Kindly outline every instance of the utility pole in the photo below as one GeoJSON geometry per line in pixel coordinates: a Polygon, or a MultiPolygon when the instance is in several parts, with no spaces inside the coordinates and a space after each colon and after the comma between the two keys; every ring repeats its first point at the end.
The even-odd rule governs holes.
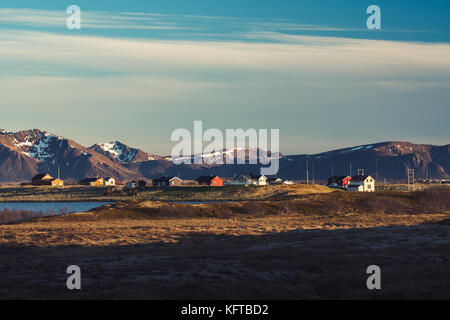
{"type": "Polygon", "coordinates": [[[315,170],[314,162],[313,160],[312,165],[312,183],[314,186],[315,182],[315,175],[314,168],[315,170]]]}
{"type": "Polygon", "coordinates": [[[334,175],[334,167],[332,163],[331,165],[331,177],[335,176],[334,175]]]}
{"type": "Polygon", "coordinates": [[[308,159],[306,159],[306,177],[307,183],[309,186],[309,176],[308,163],[308,159]]]}
{"type": "Polygon", "coordinates": [[[416,166],[415,164],[415,166],[417,170],[417,181],[420,181],[420,166],[419,159],[416,166]]]}
{"type": "Polygon", "coordinates": [[[409,189],[411,184],[412,186],[413,192],[415,189],[415,181],[414,174],[415,169],[409,169],[408,167],[407,171],[408,183],[408,187],[409,189]]]}
{"type": "Polygon", "coordinates": [[[351,178],[352,176],[352,162],[350,162],[350,174],[349,174],[351,178]]]}

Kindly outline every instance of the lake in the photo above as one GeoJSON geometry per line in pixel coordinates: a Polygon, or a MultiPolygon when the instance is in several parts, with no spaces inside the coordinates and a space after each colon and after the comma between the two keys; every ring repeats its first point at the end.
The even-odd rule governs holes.
{"type": "Polygon", "coordinates": [[[0,203],[0,211],[5,209],[14,210],[23,210],[36,212],[51,213],[57,214],[66,213],[84,212],[103,205],[110,204],[110,202],[45,202],[31,203],[20,202],[16,203],[0,203]]]}

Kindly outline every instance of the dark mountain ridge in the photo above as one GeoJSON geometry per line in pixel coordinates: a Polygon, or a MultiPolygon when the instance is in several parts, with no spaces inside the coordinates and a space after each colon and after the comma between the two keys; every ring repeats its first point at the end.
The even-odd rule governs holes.
{"type": "MultiPolygon", "coordinates": [[[[156,156],[117,141],[95,144],[88,149],[72,140],[36,129],[17,132],[0,131],[0,182],[20,182],[29,181],[33,175],[42,172],[47,172],[56,177],[59,167],[61,179],[76,181],[85,177],[100,176],[112,176],[121,181],[143,178],[150,179],[163,175],[178,175],[184,179],[194,179],[201,175],[215,174],[229,178],[239,174],[259,173],[260,164],[230,165],[187,164],[179,165],[173,164],[168,157],[156,156]]],[[[322,181],[333,175],[343,175],[356,174],[359,168],[372,175],[377,179],[407,180],[407,169],[415,169],[416,178],[446,179],[450,177],[450,145],[439,146],[396,141],[383,142],[340,149],[309,155],[285,155],[279,154],[271,156],[279,159],[280,170],[278,176],[285,179],[306,180],[306,167],[308,163],[310,180],[322,181]]],[[[237,154],[235,149],[230,151],[224,150],[220,152],[224,160],[231,154],[237,154]]],[[[251,155],[247,147],[245,154],[247,161],[251,155]]],[[[203,155],[204,160],[212,155],[203,155]]]]}

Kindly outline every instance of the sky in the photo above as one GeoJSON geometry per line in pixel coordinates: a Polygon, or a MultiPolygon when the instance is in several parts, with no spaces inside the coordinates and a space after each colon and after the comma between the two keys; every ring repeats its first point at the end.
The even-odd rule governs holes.
{"type": "Polygon", "coordinates": [[[193,130],[193,120],[202,120],[204,129],[280,129],[280,151],[286,154],[314,153],[345,147],[391,140],[396,140],[443,145],[449,143],[450,90],[450,1],[396,1],[278,0],[258,1],[250,0],[80,1],[41,1],[1,0],[0,8],[0,128],[15,131],[38,128],[75,140],[85,145],[116,140],[155,154],[169,154],[174,144],[170,139],[171,132],[179,127],[193,130]],[[381,7],[381,30],[368,30],[366,8],[373,3],[381,7]],[[81,30],[68,30],[66,8],[73,4],[81,8],[81,30]]]}

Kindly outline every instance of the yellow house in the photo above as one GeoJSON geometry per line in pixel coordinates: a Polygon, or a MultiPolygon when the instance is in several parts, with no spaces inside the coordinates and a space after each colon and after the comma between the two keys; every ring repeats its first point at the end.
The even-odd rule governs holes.
{"type": "Polygon", "coordinates": [[[82,185],[95,186],[103,186],[104,182],[104,179],[102,178],[87,178],[80,181],[81,186],[82,185]]]}
{"type": "Polygon", "coordinates": [[[64,181],[60,179],[55,179],[51,181],[51,186],[55,187],[64,186],[64,181]]]}

